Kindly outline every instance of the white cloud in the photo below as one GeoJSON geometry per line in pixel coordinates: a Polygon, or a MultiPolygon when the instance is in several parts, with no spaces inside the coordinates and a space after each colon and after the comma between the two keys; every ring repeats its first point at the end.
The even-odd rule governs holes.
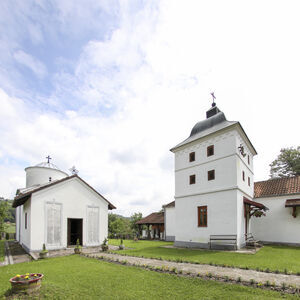
{"type": "Polygon", "coordinates": [[[22,64],[31,70],[38,78],[42,78],[46,76],[47,74],[47,70],[45,65],[40,61],[36,58],[25,52],[21,50],[17,50],[13,55],[15,59],[18,63],[22,64]]]}
{"type": "MultiPolygon", "coordinates": [[[[62,72],[55,77],[56,88],[49,101],[59,101],[62,95],[81,102],[78,109],[70,108],[59,113],[33,110],[25,101],[8,96],[4,91],[0,93],[1,107],[5,107],[2,117],[7,119],[0,127],[3,142],[0,146],[1,158],[10,157],[31,164],[39,163],[47,153],[53,156],[53,162],[65,170],[74,165],[79,169],[80,175],[118,207],[118,212],[127,215],[138,210],[147,213],[160,209],[161,205],[172,201],[174,193],[173,156],[169,149],[187,137],[194,124],[205,117],[205,112],[210,106],[209,92],[215,89],[218,105],[230,120],[239,120],[259,153],[255,163],[256,179],[265,179],[268,175],[268,166],[282,147],[297,144],[298,113],[300,93],[297,89],[300,69],[300,42],[295,38],[300,22],[296,14],[297,10],[274,1],[263,3],[255,1],[248,5],[239,1],[184,2],[160,1],[157,6],[147,2],[142,10],[133,11],[124,3],[120,9],[120,27],[104,40],[91,40],[83,48],[74,74],[62,72]],[[278,22],[282,18],[286,21],[278,22]]],[[[23,184],[24,170],[12,163],[12,177],[0,182],[0,189],[7,195],[11,195],[16,188],[23,184]]],[[[72,15],[68,7],[63,6],[60,18],[72,15]]],[[[291,2],[290,6],[297,8],[297,2],[291,2]]]]}

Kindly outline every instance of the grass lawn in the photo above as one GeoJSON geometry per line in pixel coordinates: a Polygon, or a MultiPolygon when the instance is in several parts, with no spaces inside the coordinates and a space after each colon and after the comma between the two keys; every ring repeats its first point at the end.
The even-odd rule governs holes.
{"type": "Polygon", "coordinates": [[[15,223],[5,223],[5,232],[10,233],[14,233],[16,232],[16,228],[15,223]]]}
{"type": "MultiPolygon", "coordinates": [[[[250,269],[254,269],[259,268],[264,270],[268,268],[273,271],[278,270],[282,272],[286,269],[290,272],[295,273],[300,273],[300,248],[295,247],[271,246],[265,246],[255,254],[244,254],[231,252],[204,250],[178,249],[170,248],[164,248],[161,246],[172,245],[174,244],[171,242],[149,241],[141,241],[135,242],[131,240],[125,240],[124,242],[125,246],[134,249],[123,250],[122,253],[134,256],[141,256],[167,259],[176,261],[181,260],[191,262],[205,263],[206,264],[212,263],[221,265],[224,264],[231,266],[242,267],[247,267],[250,269]]],[[[120,240],[109,239],[109,243],[113,245],[120,245],[120,240]]]]}
{"type": "MultiPolygon", "coordinates": [[[[0,278],[0,298],[4,296],[7,291],[10,287],[8,279],[17,274],[23,274],[27,272],[37,272],[45,274],[41,291],[41,298],[56,299],[170,299],[277,299],[283,298],[281,293],[230,284],[221,283],[213,281],[206,281],[196,278],[186,278],[168,274],[164,274],[129,266],[118,265],[93,259],[82,257],[75,255],[49,259],[1,267],[0,278]]],[[[289,299],[293,299],[293,296],[285,296],[289,299]]]]}
{"type": "Polygon", "coordinates": [[[5,242],[4,240],[0,240],[0,261],[4,261],[5,255],[5,242]]]}

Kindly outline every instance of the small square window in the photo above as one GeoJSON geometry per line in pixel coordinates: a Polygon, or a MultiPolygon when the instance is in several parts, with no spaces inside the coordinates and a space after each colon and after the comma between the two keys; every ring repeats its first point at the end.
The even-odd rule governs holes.
{"type": "Polygon", "coordinates": [[[201,206],[199,207],[198,208],[198,227],[207,227],[207,206],[201,206]]]}
{"type": "Polygon", "coordinates": [[[250,186],[250,177],[248,177],[248,186],[250,186]]]}
{"type": "Polygon", "coordinates": [[[208,180],[211,181],[209,180],[214,180],[215,178],[215,170],[212,170],[208,171],[208,180]]]}
{"type": "Polygon", "coordinates": [[[189,162],[191,162],[195,161],[195,152],[191,152],[189,155],[189,162]]]}
{"type": "Polygon", "coordinates": [[[210,145],[212,146],[208,146],[207,149],[207,156],[211,156],[214,155],[214,145],[210,145]]]}
{"type": "Polygon", "coordinates": [[[245,180],[245,173],[246,172],[242,171],[242,178],[244,182],[245,180]]]}
{"type": "Polygon", "coordinates": [[[189,179],[190,184],[195,184],[196,182],[196,175],[190,175],[190,181],[189,179]]]}

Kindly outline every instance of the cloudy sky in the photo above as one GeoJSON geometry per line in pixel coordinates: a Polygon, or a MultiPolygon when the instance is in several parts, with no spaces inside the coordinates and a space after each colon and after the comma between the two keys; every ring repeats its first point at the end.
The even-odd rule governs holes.
{"type": "Polygon", "coordinates": [[[300,35],[299,1],[229,1],[187,1],[116,1],[18,0],[2,0],[0,7],[0,196],[13,198],[16,189],[25,185],[24,167],[42,162],[48,154],[53,157],[52,162],[65,171],[75,164],[80,175],[119,208],[116,212],[128,216],[137,210],[146,214],[160,209],[162,205],[173,200],[174,191],[173,154],[168,150],[187,137],[194,124],[205,117],[205,112],[211,106],[210,92],[215,91],[218,106],[226,115],[227,119],[240,121],[258,152],[255,162],[255,181],[268,179],[270,161],[274,160],[282,147],[299,145],[300,53],[300,35]]]}

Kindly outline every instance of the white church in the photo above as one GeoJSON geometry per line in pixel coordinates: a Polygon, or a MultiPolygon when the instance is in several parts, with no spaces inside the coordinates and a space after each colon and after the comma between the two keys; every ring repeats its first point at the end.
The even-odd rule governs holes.
{"type": "Polygon", "coordinates": [[[50,162],[48,157],[48,161],[32,166],[26,168],[26,187],[17,190],[17,194],[12,205],[16,208],[16,240],[29,252],[40,251],[45,243],[47,249],[63,249],[75,244],[78,238],[82,246],[99,246],[108,235],[108,210],[115,209],[115,207],[97,191],[81,178],[77,174],[69,175],[50,162]]]}
{"type": "Polygon", "coordinates": [[[213,103],[212,107],[206,112],[206,119],[197,123],[193,128],[189,137],[171,149],[175,156],[175,201],[164,206],[164,220],[165,240],[174,241],[174,245],[182,247],[211,248],[214,244],[218,249],[231,248],[238,249],[244,247],[247,242],[258,240],[268,243],[282,243],[292,245],[300,245],[300,217],[296,217],[300,204],[300,177],[277,179],[257,183],[253,183],[253,158],[257,153],[253,145],[239,122],[226,120],[224,113],[213,103]]]}

